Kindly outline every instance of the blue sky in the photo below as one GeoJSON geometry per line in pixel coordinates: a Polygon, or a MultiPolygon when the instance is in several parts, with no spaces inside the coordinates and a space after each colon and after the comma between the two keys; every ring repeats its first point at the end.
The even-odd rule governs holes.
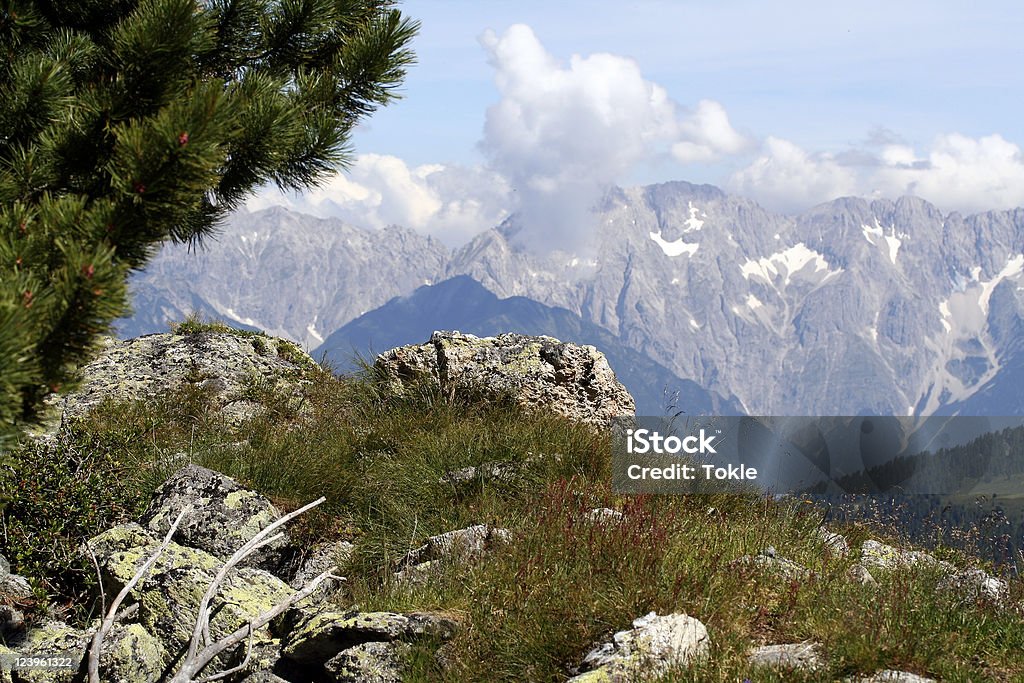
{"type": "Polygon", "coordinates": [[[566,217],[608,183],[635,184],[677,179],[711,183],[781,211],[798,211],[840,195],[889,196],[917,194],[947,210],[967,212],[1024,205],[1024,41],[1024,8],[1011,2],[780,2],[713,1],[576,2],[412,0],[400,4],[404,13],[423,22],[415,47],[419,63],[410,70],[401,100],[376,113],[352,138],[358,159],[351,172],[302,197],[264,193],[253,205],[283,203],[314,213],[339,215],[370,227],[401,222],[457,244],[512,211],[566,217]]]}

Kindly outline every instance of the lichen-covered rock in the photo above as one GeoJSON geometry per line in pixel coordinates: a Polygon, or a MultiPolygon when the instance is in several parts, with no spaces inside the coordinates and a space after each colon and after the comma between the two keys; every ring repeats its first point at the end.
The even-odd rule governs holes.
{"type": "Polygon", "coordinates": [[[83,669],[84,655],[92,633],[74,628],[62,622],[56,621],[49,621],[24,633],[8,645],[19,655],[28,657],[41,656],[66,658],[74,662],[70,668],[15,668],[10,671],[10,680],[14,683],[70,683],[77,679],[79,671],[83,669]]]}
{"type": "MultiPolygon", "coordinates": [[[[174,541],[180,545],[202,550],[218,558],[225,560],[260,531],[282,516],[269,500],[256,492],[245,488],[230,477],[196,465],[188,465],[177,472],[157,489],[148,507],[139,521],[152,535],[162,538],[185,505],[192,505],[192,510],[183,520],[174,535],[174,541]]],[[[241,566],[253,566],[280,573],[288,562],[291,552],[286,532],[282,531],[285,535],[279,540],[257,551],[243,561],[241,566]]]]}
{"type": "Polygon", "coordinates": [[[955,572],[955,567],[948,562],[938,559],[926,552],[900,549],[874,540],[867,540],[862,544],[861,553],[861,563],[869,568],[876,568],[886,570],[906,569],[912,567],[929,567],[938,568],[948,572],[955,572]]]}
{"type": "Polygon", "coordinates": [[[685,666],[707,655],[710,647],[710,640],[706,628],[699,620],[681,613],[660,616],[653,612],[633,621],[633,628],[615,633],[610,643],[606,643],[589,652],[583,662],[584,673],[570,679],[573,683],[596,683],[600,681],[631,681],[647,677],[655,678],[676,667],[685,666]]]}
{"type": "Polygon", "coordinates": [[[426,613],[403,614],[390,612],[321,612],[295,627],[285,640],[282,652],[284,656],[306,666],[322,665],[342,651],[363,643],[400,641],[409,642],[426,637],[442,639],[450,638],[456,627],[455,622],[441,615],[426,613]]]}
{"type": "Polygon", "coordinates": [[[827,666],[821,644],[812,642],[759,646],[748,655],[748,663],[753,667],[795,671],[818,671],[827,666]]]}
{"type": "Polygon", "coordinates": [[[1008,595],[1008,586],[1005,581],[997,578],[980,569],[959,569],[954,565],[946,561],[938,559],[926,552],[905,550],[892,547],[873,540],[868,540],[863,543],[861,564],[889,571],[906,569],[916,567],[924,567],[939,570],[943,576],[936,587],[940,590],[950,592],[962,600],[981,599],[1002,606],[1008,595]]]}
{"type": "MultiPolygon", "coordinates": [[[[185,547],[172,542],[163,552],[144,578],[131,592],[130,598],[140,606],[136,620],[162,641],[170,657],[177,656],[186,646],[192,635],[200,602],[208,587],[224,563],[216,557],[199,549],[185,547]]],[[[293,591],[284,582],[265,571],[244,566],[231,571],[212,604],[211,636],[215,639],[225,636],[288,598],[293,591]]],[[[96,556],[108,595],[117,594],[159,546],[159,541],[136,523],[113,528],[88,541],[89,547],[96,556]]],[[[255,647],[274,647],[274,640],[265,627],[256,631],[253,641],[255,647]]]]}
{"type": "Polygon", "coordinates": [[[604,355],[593,347],[566,343],[550,337],[509,334],[483,338],[457,332],[435,332],[427,344],[399,347],[378,356],[375,366],[395,392],[402,392],[408,383],[430,382],[447,392],[511,398],[528,409],[553,411],[570,419],[600,427],[609,427],[613,418],[635,415],[635,402],[623,385],[617,380],[604,355]]]}
{"type": "Polygon", "coordinates": [[[367,642],[345,649],[324,664],[324,669],[334,683],[400,683],[403,679],[404,661],[409,648],[407,644],[399,642],[367,642]]]}
{"type": "Polygon", "coordinates": [[[140,624],[116,624],[104,639],[100,660],[100,672],[102,680],[121,681],[135,683],[156,683],[160,680],[167,659],[163,644],[140,624]]]}
{"type": "Polygon", "coordinates": [[[156,334],[123,341],[106,339],[98,357],[82,368],[82,384],[77,390],[64,396],[52,396],[47,402],[56,406],[65,419],[83,416],[108,397],[118,400],[146,400],[186,384],[205,390],[213,402],[235,423],[259,413],[262,406],[246,398],[246,389],[256,383],[268,387],[282,396],[296,391],[299,385],[317,366],[313,360],[293,343],[283,339],[239,333],[210,331],[190,334],[156,334]]]}

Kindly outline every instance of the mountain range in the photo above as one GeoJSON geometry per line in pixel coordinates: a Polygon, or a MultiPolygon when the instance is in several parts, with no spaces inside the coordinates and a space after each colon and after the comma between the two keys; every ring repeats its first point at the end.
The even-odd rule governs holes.
{"type": "Polygon", "coordinates": [[[549,251],[521,239],[525,232],[516,214],[455,250],[411,230],[394,226],[377,232],[277,209],[233,215],[216,241],[191,251],[184,245],[167,245],[131,283],[136,313],[118,326],[122,337],[158,331],[192,311],[286,336],[342,364],[348,355],[424,341],[433,329],[458,329],[479,334],[520,331],[594,344],[606,352],[646,409],[667,408],[664,396],[678,390],[688,412],[736,411],[759,415],[954,414],[1021,414],[1024,395],[1016,389],[1024,378],[1024,209],[968,215],[946,214],[921,199],[906,196],[895,201],[840,198],[795,215],[776,214],[711,186],[674,182],[644,187],[609,189],[593,212],[594,228],[588,241],[569,251],[549,251]]]}

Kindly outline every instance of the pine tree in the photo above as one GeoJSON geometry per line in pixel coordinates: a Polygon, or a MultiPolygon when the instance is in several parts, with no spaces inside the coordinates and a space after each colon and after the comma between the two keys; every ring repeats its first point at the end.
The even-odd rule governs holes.
{"type": "Polygon", "coordinates": [[[142,268],[162,241],[199,241],[256,188],[272,181],[284,189],[301,189],[316,183],[351,159],[347,143],[354,124],[394,98],[413,56],[408,46],[419,27],[385,0],[0,0],[0,203],[0,445],[39,413],[42,397],[74,381],[74,368],[89,357],[99,336],[127,310],[125,281],[130,272],[142,268]]]}

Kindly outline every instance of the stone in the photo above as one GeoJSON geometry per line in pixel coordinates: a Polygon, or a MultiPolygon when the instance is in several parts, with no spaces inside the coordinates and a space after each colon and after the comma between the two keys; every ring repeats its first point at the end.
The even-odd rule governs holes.
{"type": "Polygon", "coordinates": [[[871,675],[857,678],[850,678],[844,679],[844,683],[939,683],[934,679],[925,677],[915,674],[907,672],[892,670],[883,670],[871,675]]]}
{"type": "Polygon", "coordinates": [[[7,574],[7,576],[0,580],[0,594],[14,600],[25,600],[33,597],[34,592],[29,581],[25,577],[15,574],[7,574]]]}
{"type": "Polygon", "coordinates": [[[84,669],[83,661],[91,633],[74,628],[60,621],[45,621],[37,627],[25,632],[8,644],[12,650],[23,656],[56,656],[67,657],[77,662],[78,666],[56,669],[16,669],[11,672],[10,680],[16,683],[71,683],[78,678],[78,672],[84,669]]]}
{"type": "Polygon", "coordinates": [[[519,475],[519,471],[515,463],[509,462],[488,462],[480,465],[463,467],[446,473],[439,479],[439,483],[459,486],[472,483],[476,481],[493,482],[508,484],[515,482],[519,475]]]}
{"type": "Polygon", "coordinates": [[[162,675],[167,656],[162,643],[139,623],[124,624],[116,623],[104,639],[100,660],[100,668],[101,680],[124,681],[134,683],[157,683],[162,680],[162,675]]]}
{"type": "Polygon", "coordinates": [[[451,637],[456,627],[455,622],[447,617],[426,613],[405,614],[390,612],[327,611],[316,614],[297,626],[286,636],[282,650],[283,656],[305,666],[316,666],[324,664],[339,652],[363,643],[373,642],[408,641],[424,638],[446,639],[451,637]]]}
{"type": "Polygon", "coordinates": [[[877,586],[877,582],[866,566],[860,563],[856,563],[851,565],[847,573],[850,580],[863,586],[870,587],[877,586]]]}
{"type": "Polygon", "coordinates": [[[849,545],[847,540],[843,535],[829,531],[824,527],[818,527],[817,532],[820,539],[822,541],[823,547],[831,553],[838,556],[846,556],[849,552],[849,545]]]}
{"type": "Polygon", "coordinates": [[[270,671],[263,670],[252,673],[242,680],[241,683],[289,683],[287,680],[280,677],[270,671]]]}
{"type": "Polygon", "coordinates": [[[5,638],[10,634],[19,630],[24,626],[25,620],[24,613],[10,605],[4,605],[0,604],[0,638],[5,638]]]}
{"type": "Polygon", "coordinates": [[[749,654],[748,659],[750,666],[780,670],[818,671],[826,667],[826,661],[820,644],[812,642],[768,645],[758,647],[749,654]]]}
{"type": "Polygon", "coordinates": [[[599,523],[604,522],[616,522],[621,521],[625,518],[624,514],[620,511],[608,508],[596,508],[589,511],[586,516],[590,521],[599,523]]]}
{"type": "Polygon", "coordinates": [[[991,575],[980,569],[966,569],[955,573],[943,579],[938,585],[938,589],[954,592],[961,600],[972,600],[981,599],[1001,606],[1008,598],[1009,590],[1006,582],[991,575]]]}
{"type": "Polygon", "coordinates": [[[788,559],[778,556],[774,547],[770,546],[756,556],[745,555],[732,561],[731,565],[742,565],[751,566],[769,571],[778,575],[787,580],[805,580],[814,576],[814,572],[788,559]]]}
{"type": "Polygon", "coordinates": [[[707,656],[710,648],[710,639],[703,623],[693,617],[680,613],[659,616],[654,611],[634,620],[630,629],[615,633],[611,642],[603,644],[590,651],[585,657],[582,666],[583,672],[569,680],[575,683],[596,683],[600,681],[621,681],[634,680],[641,675],[655,678],[675,667],[684,666],[707,656]]]}
{"type": "Polygon", "coordinates": [[[407,553],[397,564],[400,569],[432,561],[454,559],[467,559],[479,556],[494,544],[508,542],[511,538],[511,534],[508,530],[485,525],[475,525],[467,528],[452,531],[428,538],[423,545],[407,553]]]}
{"type": "Polygon", "coordinates": [[[377,357],[375,367],[393,392],[402,393],[408,385],[426,382],[445,392],[498,399],[510,398],[529,410],[553,412],[573,420],[604,428],[611,426],[613,418],[635,415],[635,401],[616,377],[603,354],[593,347],[561,342],[551,337],[510,334],[482,338],[457,332],[434,332],[428,343],[395,348],[377,357]]]}
{"type": "Polygon", "coordinates": [[[343,650],[324,664],[324,669],[334,683],[401,683],[403,679],[404,659],[409,649],[407,644],[399,642],[366,642],[343,650]]]}
{"type": "MultiPolygon", "coordinates": [[[[201,599],[223,564],[222,560],[204,551],[171,542],[144,577],[130,593],[129,602],[138,604],[137,622],[161,641],[170,656],[177,656],[191,639],[201,599]]],[[[240,567],[230,572],[211,604],[210,632],[213,639],[221,638],[287,599],[293,592],[283,581],[265,571],[249,567],[240,567]]],[[[107,595],[116,595],[159,546],[160,542],[138,524],[127,524],[113,528],[91,539],[88,544],[97,559],[107,595]]],[[[272,647],[273,639],[266,626],[254,632],[254,649],[272,647]]]]}
{"type": "MultiPolygon", "coordinates": [[[[346,564],[354,551],[354,545],[346,540],[332,542],[320,543],[314,546],[309,554],[301,563],[298,569],[289,581],[289,585],[296,590],[301,590],[308,583],[332,567],[340,567],[346,564]]],[[[324,581],[305,601],[311,604],[321,602],[340,590],[341,584],[336,581],[324,581]]]]}
{"type": "Polygon", "coordinates": [[[230,422],[237,424],[262,411],[262,406],[248,399],[246,389],[257,383],[280,396],[298,396],[300,388],[318,368],[317,364],[295,344],[287,340],[235,331],[210,331],[188,334],[155,334],[122,341],[106,338],[97,357],[82,368],[83,381],[78,389],[66,395],[51,395],[46,401],[57,411],[56,422],[81,417],[108,398],[127,401],[150,399],[185,385],[193,385],[207,393],[214,406],[225,412],[230,422]]]}
{"type": "Polygon", "coordinates": [[[955,567],[948,562],[938,559],[926,552],[900,549],[882,543],[875,540],[867,540],[862,544],[861,553],[861,563],[869,568],[876,568],[886,570],[906,569],[912,567],[923,566],[940,568],[949,572],[955,571],[955,567]]]}
{"type": "MultiPolygon", "coordinates": [[[[193,510],[181,521],[173,540],[180,545],[201,550],[225,561],[260,531],[281,517],[280,513],[265,497],[242,486],[230,477],[196,465],[188,465],[173,475],[157,489],[148,507],[139,520],[151,535],[162,539],[184,506],[192,504],[193,510]]],[[[283,538],[257,551],[243,561],[241,566],[253,566],[277,573],[282,573],[291,556],[287,533],[283,538]]]]}

